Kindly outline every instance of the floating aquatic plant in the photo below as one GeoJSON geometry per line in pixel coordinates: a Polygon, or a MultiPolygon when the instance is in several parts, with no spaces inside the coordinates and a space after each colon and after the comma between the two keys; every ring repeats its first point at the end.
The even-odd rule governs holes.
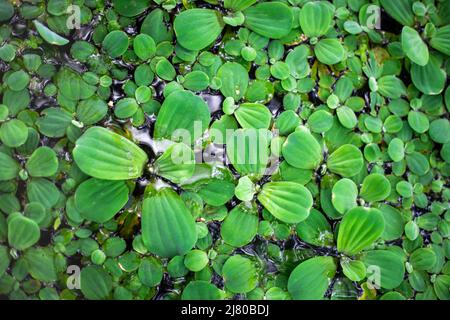
{"type": "Polygon", "coordinates": [[[197,0],[28,1],[23,3],[0,0],[0,296],[12,299],[140,299],[331,299],[450,300],[450,120],[450,84],[450,1],[446,0],[318,0],[197,0]]]}

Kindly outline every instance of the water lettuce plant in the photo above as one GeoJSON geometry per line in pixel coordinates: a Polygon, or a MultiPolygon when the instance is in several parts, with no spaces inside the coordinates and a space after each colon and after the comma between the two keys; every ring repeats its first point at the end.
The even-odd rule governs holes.
{"type": "Polygon", "coordinates": [[[238,299],[261,300],[450,300],[450,85],[450,0],[206,0],[16,1],[0,0],[0,299],[81,300],[199,300],[238,299]]]}

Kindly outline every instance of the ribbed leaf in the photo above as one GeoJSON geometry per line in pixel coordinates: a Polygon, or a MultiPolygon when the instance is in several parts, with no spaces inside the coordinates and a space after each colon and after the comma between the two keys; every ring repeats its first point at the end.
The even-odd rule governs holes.
{"type": "Polygon", "coordinates": [[[290,134],[284,144],[283,143],[282,152],[283,156],[288,163],[292,166],[302,169],[315,169],[320,163],[322,159],[322,152],[321,147],[314,136],[308,132],[304,131],[297,131],[290,134]]]}
{"type": "Polygon", "coordinates": [[[103,223],[111,219],[115,214],[119,212],[128,201],[129,191],[125,182],[123,181],[111,181],[92,178],[82,183],[77,189],[75,195],[75,203],[76,207],[83,217],[88,220],[100,223],[103,223]]]}
{"type": "Polygon", "coordinates": [[[320,257],[315,257],[307,260],[299,264],[292,272],[289,277],[288,284],[288,290],[294,300],[322,300],[336,272],[337,267],[334,258],[327,256],[322,256],[320,257]]]}
{"type": "Polygon", "coordinates": [[[234,293],[244,293],[248,292],[252,290],[256,287],[257,283],[257,272],[255,267],[251,260],[240,255],[234,255],[227,259],[222,269],[222,276],[224,280],[225,286],[228,290],[234,293]]]}
{"type": "Polygon", "coordinates": [[[331,6],[324,1],[312,1],[307,3],[301,8],[300,15],[300,25],[303,32],[307,37],[318,37],[326,34],[329,29],[330,29],[334,13],[331,6]]]}
{"type": "Polygon", "coordinates": [[[26,168],[29,174],[34,177],[48,177],[53,175],[57,172],[58,168],[58,160],[55,152],[51,148],[47,147],[41,147],[36,149],[28,160],[26,164],[26,168]]]}
{"type": "Polygon", "coordinates": [[[220,79],[221,83],[220,92],[226,97],[232,97],[235,101],[239,101],[246,93],[249,81],[249,76],[247,71],[241,64],[233,62],[227,62],[220,67],[217,73],[217,77],[220,79]]]}
{"type": "Polygon", "coordinates": [[[18,250],[24,250],[32,246],[39,240],[40,236],[40,231],[39,227],[35,221],[24,216],[19,213],[13,213],[8,220],[8,242],[10,246],[18,250]]]}
{"type": "Polygon", "coordinates": [[[360,150],[354,145],[347,144],[340,147],[332,153],[329,157],[327,161],[327,165],[328,169],[332,172],[340,175],[343,177],[352,177],[356,175],[360,172],[362,168],[364,163],[362,154],[360,150]]]}
{"type": "Polygon", "coordinates": [[[402,31],[401,36],[401,41],[403,50],[411,61],[421,66],[425,66],[428,62],[429,58],[429,54],[428,47],[422,39],[417,31],[411,27],[405,26],[402,31]]]}
{"type": "Polygon", "coordinates": [[[257,103],[242,103],[239,107],[234,114],[238,122],[242,128],[268,129],[271,122],[272,117],[271,113],[267,107],[261,104],[257,103]]]}
{"type": "Polygon", "coordinates": [[[251,242],[257,233],[259,220],[256,212],[247,208],[246,208],[241,205],[236,207],[228,214],[223,223],[221,227],[221,235],[224,241],[229,244],[236,247],[241,247],[251,242]],[[239,233],[235,231],[239,229],[239,233]]]}
{"type": "Polygon", "coordinates": [[[207,281],[199,280],[195,280],[189,282],[184,289],[180,299],[185,300],[219,300],[223,299],[223,292],[213,284],[207,281]]]}
{"type": "Polygon", "coordinates": [[[394,0],[396,1],[388,0],[380,0],[382,6],[390,16],[396,20],[400,23],[406,26],[413,26],[414,22],[414,14],[412,8],[413,0],[394,0]]]}
{"type": "Polygon", "coordinates": [[[258,196],[258,199],[268,211],[278,219],[287,223],[299,223],[307,218],[313,205],[313,199],[311,193],[306,187],[294,182],[281,181],[279,182],[269,182],[264,185],[261,192],[258,196]]]}
{"type": "Polygon", "coordinates": [[[345,51],[342,45],[339,40],[335,39],[323,39],[318,42],[314,49],[314,52],[317,58],[321,63],[329,65],[333,65],[338,63],[345,59],[345,51]]]}
{"type": "Polygon", "coordinates": [[[427,65],[423,66],[423,67],[416,64],[412,64],[411,69],[411,78],[415,86],[423,93],[429,95],[435,95],[439,94],[444,90],[445,86],[446,78],[446,74],[444,70],[440,68],[440,64],[438,59],[432,55],[431,55],[427,65]]]}
{"type": "Polygon", "coordinates": [[[362,250],[368,247],[381,236],[384,230],[384,221],[382,213],[378,209],[359,207],[355,207],[346,213],[343,218],[339,230],[337,244],[338,251],[350,255],[354,255],[358,253],[362,250]]]}
{"type": "Polygon", "coordinates": [[[19,172],[20,168],[18,162],[8,155],[2,152],[0,152],[0,181],[5,181],[10,180],[16,178],[19,172]]]}
{"type": "Polygon", "coordinates": [[[193,218],[183,201],[173,190],[165,188],[144,201],[143,205],[141,222],[142,224],[142,234],[144,243],[150,252],[163,257],[172,257],[178,255],[183,255],[189,251],[193,247],[197,240],[196,226],[193,218]]]}
{"type": "Polygon", "coordinates": [[[45,282],[52,282],[57,280],[57,275],[54,260],[54,255],[53,251],[49,248],[31,248],[25,252],[24,257],[27,265],[27,269],[33,278],[45,282]]]}
{"type": "Polygon", "coordinates": [[[148,160],[146,153],[131,141],[122,136],[102,127],[91,127],[76,141],[76,145],[73,151],[74,158],[79,168],[85,173],[95,178],[107,180],[121,180],[134,179],[141,176],[145,165],[148,160]]]}
{"type": "MultiPolygon", "coordinates": [[[[198,139],[208,127],[210,120],[210,113],[207,103],[201,98],[188,91],[176,91],[168,96],[164,101],[158,114],[155,126],[154,136],[158,139],[165,138],[170,139],[174,135],[178,135],[182,137],[189,133],[189,138],[192,139],[191,143],[198,139]]],[[[182,141],[187,143],[189,141],[182,141]]]]}
{"type": "Polygon", "coordinates": [[[280,2],[263,2],[250,7],[243,11],[245,18],[245,26],[249,29],[265,37],[275,39],[279,39],[287,35],[291,30],[293,24],[294,18],[291,8],[280,2]]]}
{"type": "Polygon", "coordinates": [[[213,43],[220,34],[224,26],[224,24],[220,13],[214,10],[206,9],[190,9],[185,11],[184,11],[177,15],[174,22],[174,29],[177,37],[177,41],[185,48],[191,50],[201,50],[213,43]]]}
{"type": "Polygon", "coordinates": [[[298,236],[301,240],[314,245],[323,247],[333,245],[333,235],[330,224],[322,213],[316,209],[312,208],[309,215],[306,220],[305,220],[296,225],[296,231],[298,236]]]}
{"type": "Polygon", "coordinates": [[[42,178],[33,178],[28,182],[27,187],[27,194],[29,202],[38,202],[42,204],[45,208],[49,209],[53,207],[57,202],[60,196],[60,192],[54,183],[42,178]]]}
{"type": "Polygon", "coordinates": [[[332,196],[331,200],[334,206],[339,213],[343,214],[357,205],[356,201],[358,194],[358,189],[355,183],[349,179],[345,178],[340,180],[332,187],[332,196]]]}
{"type": "Polygon", "coordinates": [[[83,268],[80,274],[80,282],[81,290],[83,294],[87,299],[94,300],[103,300],[108,299],[112,290],[113,283],[111,277],[102,267],[98,266],[91,265],[83,268]]]}
{"type": "Polygon", "coordinates": [[[389,181],[384,175],[375,173],[371,174],[364,178],[360,194],[363,199],[368,202],[373,202],[380,201],[386,199],[389,195],[391,191],[391,186],[389,181]]]}
{"type": "Polygon", "coordinates": [[[401,255],[392,251],[384,250],[372,250],[364,253],[361,259],[367,267],[367,276],[371,278],[371,282],[376,285],[377,279],[381,282],[378,285],[385,289],[393,289],[400,285],[403,280],[405,268],[401,255]]]}
{"type": "Polygon", "coordinates": [[[438,28],[436,32],[433,36],[430,41],[430,45],[435,49],[449,56],[450,56],[450,25],[440,28],[438,28]]]}
{"type": "Polygon", "coordinates": [[[155,172],[159,175],[175,183],[181,183],[192,176],[195,170],[195,164],[194,153],[186,144],[182,143],[177,143],[172,145],[156,160],[154,164],[155,172]]]}
{"type": "Polygon", "coordinates": [[[227,137],[227,147],[226,149],[228,158],[234,167],[242,176],[246,175],[258,177],[264,174],[268,162],[269,154],[269,137],[268,139],[269,132],[252,129],[238,129],[229,137],[227,137]]]}

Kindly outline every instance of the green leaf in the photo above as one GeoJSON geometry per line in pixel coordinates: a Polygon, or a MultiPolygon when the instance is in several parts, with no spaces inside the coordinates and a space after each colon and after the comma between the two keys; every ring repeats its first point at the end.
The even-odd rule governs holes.
{"type": "Polygon", "coordinates": [[[450,300],[450,293],[448,289],[450,286],[450,275],[438,275],[433,285],[437,296],[440,300],[450,300]]]}
{"type": "Polygon", "coordinates": [[[94,94],[97,89],[96,87],[85,82],[78,73],[74,72],[72,69],[66,68],[61,68],[57,75],[57,85],[61,94],[68,100],[75,101],[87,99],[94,95],[94,94]]]}
{"type": "Polygon", "coordinates": [[[345,178],[340,180],[332,187],[332,196],[331,200],[334,206],[339,213],[344,214],[349,210],[357,206],[356,202],[358,195],[358,189],[355,183],[349,179],[345,178]]]}
{"type": "Polygon", "coordinates": [[[395,138],[390,141],[388,148],[388,153],[392,160],[395,162],[401,161],[404,157],[405,152],[404,149],[404,145],[402,140],[398,138],[395,138]]]}
{"type": "Polygon", "coordinates": [[[177,15],[174,22],[174,28],[178,43],[185,48],[191,50],[201,50],[212,44],[218,37],[221,33],[224,26],[223,19],[218,11],[207,9],[188,9],[177,15]]]}
{"type": "Polygon", "coordinates": [[[142,224],[142,234],[144,243],[149,251],[162,257],[173,257],[177,255],[183,255],[189,251],[193,247],[197,240],[196,226],[193,218],[183,201],[173,190],[165,188],[144,201],[143,205],[141,222],[142,224]]]}
{"type": "Polygon", "coordinates": [[[423,93],[429,95],[436,95],[441,93],[444,89],[447,76],[445,71],[440,68],[440,63],[438,59],[432,55],[431,55],[428,62],[425,66],[420,66],[413,63],[411,67],[411,78],[414,85],[423,93]]]}
{"type": "Polygon", "coordinates": [[[0,164],[1,162],[0,171],[0,181],[5,181],[13,179],[17,177],[20,170],[20,168],[18,162],[14,159],[5,153],[1,152],[0,153],[0,164]]]}
{"type": "Polygon", "coordinates": [[[353,145],[349,144],[345,144],[336,150],[328,157],[327,161],[327,165],[328,169],[332,172],[340,175],[343,177],[352,177],[356,175],[360,172],[362,168],[364,163],[362,153],[358,148],[353,145]]]}
{"type": "Polygon", "coordinates": [[[164,101],[158,114],[155,126],[154,137],[158,139],[167,138],[185,137],[188,132],[188,137],[192,141],[183,141],[189,145],[198,139],[208,127],[211,118],[208,106],[202,98],[188,91],[177,91],[170,94],[164,101]]]}
{"type": "Polygon", "coordinates": [[[201,91],[206,89],[209,85],[210,81],[209,77],[205,72],[201,71],[192,71],[185,75],[185,78],[183,82],[183,87],[189,90],[194,91],[201,91]]]}
{"type": "Polygon", "coordinates": [[[207,281],[199,280],[195,280],[189,282],[184,289],[181,296],[181,300],[222,300],[224,295],[223,292],[214,285],[207,281]]]}
{"type": "Polygon", "coordinates": [[[348,258],[345,258],[340,261],[340,264],[343,270],[343,272],[347,278],[353,281],[359,281],[363,280],[366,276],[366,267],[363,262],[356,260],[352,260],[348,258]]]}
{"type": "Polygon", "coordinates": [[[404,220],[402,215],[400,211],[390,205],[382,204],[379,208],[383,214],[384,219],[385,223],[385,228],[382,237],[385,241],[391,241],[399,238],[402,236],[404,228],[404,220]]]}
{"type": "Polygon", "coordinates": [[[228,158],[233,165],[233,167],[243,176],[248,174],[250,178],[259,177],[263,175],[267,166],[269,158],[269,131],[264,131],[253,129],[237,129],[231,136],[227,137],[227,146],[226,150],[228,158]]]}
{"type": "Polygon", "coordinates": [[[103,101],[99,96],[94,96],[86,100],[80,102],[77,107],[77,118],[85,125],[92,125],[104,119],[108,112],[108,107],[105,101],[103,101]]]}
{"type": "Polygon", "coordinates": [[[164,80],[169,81],[173,80],[176,76],[176,71],[172,64],[167,59],[163,57],[164,58],[160,58],[156,65],[155,71],[158,76],[159,77],[164,80]]]}
{"type": "Polygon", "coordinates": [[[364,178],[360,193],[361,196],[365,201],[370,202],[382,201],[388,197],[391,191],[391,186],[389,181],[384,175],[375,173],[371,174],[364,178]]]}
{"type": "Polygon", "coordinates": [[[175,143],[168,148],[155,162],[154,165],[155,173],[175,183],[181,183],[186,180],[190,178],[194,174],[195,168],[195,162],[194,153],[186,144],[182,143],[175,143]]]}
{"type": "Polygon", "coordinates": [[[242,103],[234,113],[235,117],[242,128],[269,129],[272,117],[271,113],[267,107],[261,104],[257,103],[242,103]]]}
{"type": "Polygon", "coordinates": [[[354,255],[358,253],[362,250],[368,247],[381,236],[384,230],[384,221],[382,213],[377,209],[373,208],[355,207],[347,212],[342,219],[339,230],[337,242],[337,247],[338,251],[349,255],[354,255]]]}
{"type": "Polygon", "coordinates": [[[91,127],[76,141],[76,145],[73,151],[75,161],[80,169],[85,173],[95,178],[109,180],[121,180],[134,179],[141,176],[145,165],[148,160],[146,153],[132,142],[124,137],[102,127],[91,127]]]}
{"type": "Polygon", "coordinates": [[[24,257],[27,267],[28,272],[30,273],[33,278],[45,282],[53,282],[57,280],[57,274],[54,261],[54,254],[50,248],[31,248],[25,252],[24,257]]]}
{"type": "Polygon", "coordinates": [[[241,247],[246,245],[250,243],[256,235],[257,233],[259,221],[257,213],[243,205],[239,205],[229,212],[223,223],[221,227],[221,234],[222,238],[226,243],[231,245],[235,247],[241,247]],[[239,232],[235,231],[239,228],[239,232]]]}
{"type": "Polygon", "coordinates": [[[221,82],[222,84],[220,88],[221,93],[226,97],[232,97],[235,101],[239,101],[246,93],[249,81],[249,76],[247,71],[241,64],[233,62],[227,62],[220,67],[217,73],[217,77],[221,82]]]}
{"type": "Polygon", "coordinates": [[[382,6],[390,16],[396,20],[403,25],[412,27],[414,23],[414,14],[412,8],[413,0],[400,0],[396,1],[386,0],[380,0],[382,6]]]}
{"type": "Polygon", "coordinates": [[[337,267],[334,258],[327,256],[322,256],[309,259],[299,264],[291,273],[288,280],[288,290],[294,300],[322,300],[336,272],[337,267]]]}
{"type": "Polygon", "coordinates": [[[405,267],[401,255],[392,251],[386,250],[372,250],[364,253],[360,259],[363,261],[367,268],[367,274],[368,278],[372,278],[372,284],[380,286],[385,289],[393,289],[399,286],[403,280],[405,271],[405,267]]]}
{"type": "Polygon", "coordinates": [[[6,83],[9,88],[13,91],[21,91],[28,87],[28,86],[30,82],[30,77],[25,71],[21,70],[10,73],[6,79],[6,83]]]}
{"type": "Polygon", "coordinates": [[[207,253],[201,250],[195,249],[194,249],[190,251],[185,255],[184,263],[187,269],[193,272],[198,272],[205,268],[207,265],[209,261],[207,253]]]}
{"type": "Polygon", "coordinates": [[[39,227],[36,222],[24,216],[19,213],[13,213],[8,219],[8,242],[10,246],[18,250],[24,250],[32,246],[39,241],[40,235],[40,231],[39,227]]]}
{"type": "Polygon", "coordinates": [[[433,48],[447,55],[448,57],[450,54],[450,25],[448,25],[437,29],[435,34],[431,37],[430,44],[433,48]]]}
{"type": "Polygon", "coordinates": [[[229,201],[234,195],[234,183],[224,180],[214,178],[209,180],[206,184],[202,185],[198,193],[206,203],[212,206],[219,206],[223,205],[229,201]]]}
{"type": "Polygon", "coordinates": [[[127,17],[134,17],[144,12],[150,5],[151,0],[135,0],[131,1],[125,0],[114,0],[112,1],[114,10],[121,15],[127,17]]]}
{"type": "Polygon", "coordinates": [[[113,286],[113,282],[111,277],[103,268],[98,266],[90,265],[82,269],[80,275],[80,281],[81,291],[86,298],[90,300],[104,300],[109,298],[113,286]]]}
{"type": "Polygon", "coordinates": [[[413,173],[420,176],[425,175],[430,169],[430,165],[428,160],[426,156],[418,152],[413,152],[407,155],[406,156],[406,163],[408,167],[411,171],[413,173]]]}
{"type": "Polygon", "coordinates": [[[280,2],[262,2],[264,3],[259,3],[244,10],[245,21],[244,25],[249,29],[262,36],[274,39],[279,39],[289,34],[293,25],[294,17],[291,8],[285,4],[280,2]]]}
{"type": "Polygon", "coordinates": [[[239,178],[238,184],[235,189],[234,193],[239,200],[244,201],[250,201],[253,199],[255,192],[256,194],[256,190],[255,186],[251,180],[248,176],[244,176],[244,177],[239,178]]]}
{"type": "Polygon", "coordinates": [[[306,131],[297,131],[290,134],[287,139],[284,143],[282,148],[282,152],[283,156],[288,163],[292,166],[302,169],[313,169],[317,168],[322,160],[322,153],[321,146],[313,135],[306,131]]]}
{"type": "Polygon", "coordinates": [[[4,0],[0,2],[0,21],[6,21],[10,19],[14,14],[14,6],[8,1],[4,0]]]}
{"type": "Polygon", "coordinates": [[[257,0],[224,0],[224,7],[233,11],[241,11],[253,5],[253,4],[257,2],[257,0]]]}
{"type": "Polygon", "coordinates": [[[49,209],[53,207],[58,201],[60,196],[60,192],[54,183],[42,178],[33,178],[28,182],[27,187],[27,194],[29,202],[38,202],[42,204],[45,208],[49,209]]]}
{"type": "Polygon", "coordinates": [[[139,105],[134,98],[125,98],[118,100],[114,108],[114,113],[117,118],[121,119],[125,119],[130,118],[138,111],[139,107],[139,105]]]}
{"type": "Polygon", "coordinates": [[[430,248],[420,248],[411,253],[409,260],[409,261],[412,266],[414,270],[427,270],[432,269],[436,262],[437,262],[437,258],[435,252],[430,248]]]}
{"type": "Polygon", "coordinates": [[[25,166],[29,174],[33,177],[48,177],[53,175],[57,172],[59,163],[55,152],[51,148],[47,147],[40,147],[36,149],[28,160],[25,166]]]}
{"type": "Polygon", "coordinates": [[[299,20],[301,28],[304,34],[308,37],[319,37],[324,35],[327,33],[331,26],[334,13],[332,8],[329,4],[324,1],[312,1],[307,3],[301,8],[299,20]]]}
{"type": "Polygon", "coordinates": [[[423,113],[419,111],[410,111],[408,114],[408,123],[413,130],[418,133],[425,133],[429,128],[429,120],[427,116],[423,113]]]}
{"type": "Polygon", "coordinates": [[[0,245],[0,277],[4,277],[3,276],[8,268],[10,263],[10,256],[8,251],[8,247],[4,246],[5,245],[0,245]]]}
{"type": "Polygon", "coordinates": [[[430,123],[429,134],[431,139],[436,142],[439,143],[443,144],[449,141],[450,141],[450,135],[448,134],[450,131],[450,121],[446,119],[437,119],[430,123]]]}
{"type": "Polygon", "coordinates": [[[54,32],[44,25],[35,19],[33,22],[36,28],[36,29],[42,38],[47,42],[51,44],[59,46],[63,46],[69,43],[69,40],[61,36],[54,32]]]}
{"type": "Polygon", "coordinates": [[[397,99],[404,95],[406,95],[406,88],[404,84],[400,79],[395,76],[391,75],[381,77],[378,81],[378,90],[380,94],[386,97],[393,99],[397,99]]]}
{"type": "Polygon", "coordinates": [[[354,111],[348,107],[346,106],[342,106],[338,108],[337,107],[336,113],[339,120],[342,125],[346,128],[350,129],[354,128],[357,124],[358,121],[354,111]]]}
{"type": "Polygon", "coordinates": [[[125,182],[123,181],[116,181],[100,180],[92,178],[82,183],[77,189],[75,195],[75,203],[76,207],[82,216],[88,220],[100,223],[103,223],[109,220],[124,207],[128,201],[129,195],[129,191],[125,182]]]}
{"type": "Polygon", "coordinates": [[[1,124],[0,129],[0,140],[7,146],[13,148],[19,147],[25,143],[28,137],[28,129],[24,122],[20,120],[16,119],[12,119],[8,121],[1,124]]]}
{"type": "Polygon", "coordinates": [[[312,208],[309,215],[307,219],[297,224],[296,229],[297,235],[301,240],[314,245],[324,247],[331,246],[333,243],[333,235],[331,227],[328,221],[322,213],[316,209],[312,208]]]}
{"type": "Polygon", "coordinates": [[[160,284],[163,277],[163,268],[162,264],[159,260],[154,257],[148,257],[143,259],[142,258],[138,271],[138,276],[141,283],[148,287],[154,287],[160,284]]]}
{"type": "Polygon", "coordinates": [[[55,108],[51,107],[46,109],[42,112],[41,117],[36,120],[36,124],[38,128],[41,133],[48,137],[55,138],[63,137],[66,133],[66,131],[73,119],[71,114],[67,111],[61,108],[55,108]]]}
{"type": "Polygon", "coordinates": [[[263,186],[262,190],[258,196],[258,199],[269,212],[278,219],[287,223],[299,223],[307,218],[313,205],[313,199],[309,190],[300,184],[294,182],[282,181],[277,182],[271,182],[267,183],[263,186]]]}
{"type": "Polygon", "coordinates": [[[344,60],[345,56],[345,51],[342,45],[339,40],[335,39],[323,39],[318,42],[314,48],[314,52],[317,58],[321,63],[329,65],[333,65],[338,63],[344,60]]]}
{"type": "Polygon", "coordinates": [[[102,43],[102,45],[107,54],[112,58],[117,58],[121,56],[125,53],[128,48],[129,44],[129,40],[128,36],[125,32],[118,30],[114,30],[107,34],[102,43]]]}
{"type": "Polygon", "coordinates": [[[226,289],[234,293],[245,293],[249,292],[255,288],[258,282],[258,278],[256,269],[254,265],[251,260],[240,255],[234,255],[227,259],[223,266],[222,271],[222,275],[225,285],[226,289]]]}
{"type": "Polygon", "coordinates": [[[405,26],[402,30],[401,37],[401,41],[403,50],[409,59],[413,62],[420,66],[424,66],[428,63],[429,59],[429,54],[428,47],[422,39],[417,31],[411,27],[405,26]]]}

